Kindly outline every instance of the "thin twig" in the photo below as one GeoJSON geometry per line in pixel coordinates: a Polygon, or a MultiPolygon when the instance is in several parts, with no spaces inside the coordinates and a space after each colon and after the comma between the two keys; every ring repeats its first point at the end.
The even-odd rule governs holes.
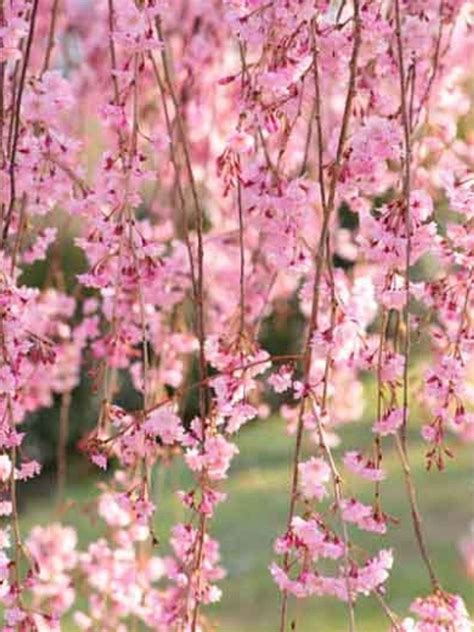
{"type": "Polygon", "coordinates": [[[21,69],[18,92],[15,105],[15,111],[13,117],[14,121],[12,137],[12,146],[9,161],[10,198],[7,212],[5,218],[5,223],[2,234],[2,244],[5,244],[8,234],[12,218],[16,194],[16,156],[19,138],[22,99],[26,80],[26,76],[35,30],[36,19],[38,4],[38,0],[34,0],[30,17],[29,29],[26,44],[26,48],[23,57],[23,63],[21,69]]]}
{"type": "Polygon", "coordinates": [[[404,346],[403,350],[404,360],[403,383],[403,421],[400,430],[400,435],[396,434],[396,443],[399,456],[403,468],[415,535],[422,558],[428,570],[431,582],[434,588],[440,587],[428,554],[422,526],[421,515],[418,508],[415,485],[411,473],[408,456],[407,443],[409,378],[408,372],[409,368],[410,342],[409,318],[410,286],[409,274],[411,263],[411,219],[410,206],[411,184],[411,142],[407,96],[401,21],[400,0],[395,0],[395,15],[397,51],[398,60],[402,123],[404,144],[403,175],[403,194],[405,206],[405,226],[406,240],[404,282],[405,296],[404,319],[404,346]]]}
{"type": "Polygon", "coordinates": [[[65,488],[67,480],[67,446],[69,431],[69,419],[71,404],[71,392],[67,391],[61,395],[61,402],[59,418],[59,428],[57,452],[57,492],[58,506],[61,507],[63,505],[65,488]]]}
{"type": "MultiPolygon", "coordinates": [[[[312,306],[304,352],[303,371],[303,384],[308,385],[312,359],[312,338],[318,326],[318,318],[320,298],[320,287],[324,262],[324,258],[330,219],[334,208],[336,189],[342,164],[342,160],[355,90],[356,82],[358,56],[361,43],[361,22],[359,12],[359,0],[354,0],[354,15],[353,46],[349,70],[349,81],[334,165],[331,178],[327,203],[323,207],[323,221],[315,263],[315,276],[314,280],[312,306]]],[[[298,417],[292,469],[292,477],[287,525],[289,529],[294,515],[298,488],[298,467],[302,443],[304,423],[305,397],[303,394],[301,401],[298,417]]],[[[288,592],[283,591],[281,604],[280,619],[280,632],[284,632],[286,624],[288,592]]],[[[318,142],[320,169],[319,176],[321,191],[324,192],[322,164],[321,158],[322,152],[321,148],[322,140],[320,127],[318,127],[318,142]]],[[[289,557],[288,553],[284,557],[283,566],[286,572],[289,566],[289,557]]],[[[317,108],[317,121],[320,120],[320,104],[317,108]]],[[[322,203],[325,203],[325,194],[322,193],[322,203]]],[[[317,53],[317,48],[313,47],[313,56],[317,53]]]]}
{"type": "Polygon", "coordinates": [[[57,19],[58,10],[59,4],[59,0],[54,0],[51,10],[51,14],[49,26],[48,36],[46,49],[45,56],[42,69],[40,75],[41,77],[49,68],[50,62],[55,43],[55,34],[57,19]]]}
{"type": "Polygon", "coordinates": [[[406,452],[399,435],[395,435],[395,440],[398,454],[403,467],[406,488],[410,504],[413,525],[418,546],[423,560],[427,568],[430,579],[434,590],[438,589],[440,585],[435,572],[425,541],[423,530],[423,525],[420,510],[419,512],[416,490],[412,477],[410,465],[406,456],[406,452]]]}
{"type": "MultiPolygon", "coordinates": [[[[177,97],[173,81],[160,19],[158,17],[155,22],[158,35],[162,46],[161,51],[161,57],[166,85],[173,104],[177,124],[191,190],[192,199],[194,204],[196,225],[197,243],[197,260],[196,293],[195,298],[197,318],[197,334],[199,345],[199,369],[200,381],[204,382],[207,376],[207,365],[205,357],[204,291],[204,248],[203,244],[204,224],[204,215],[198,195],[184,123],[181,112],[181,107],[177,97]]],[[[197,628],[200,603],[199,596],[200,571],[203,555],[207,521],[207,516],[201,513],[199,519],[199,526],[194,567],[192,573],[197,577],[196,597],[194,601],[191,618],[191,632],[195,632],[197,628]]],[[[203,382],[199,389],[199,408],[202,426],[202,439],[201,446],[204,451],[208,421],[207,419],[208,399],[206,386],[203,382]]]]}

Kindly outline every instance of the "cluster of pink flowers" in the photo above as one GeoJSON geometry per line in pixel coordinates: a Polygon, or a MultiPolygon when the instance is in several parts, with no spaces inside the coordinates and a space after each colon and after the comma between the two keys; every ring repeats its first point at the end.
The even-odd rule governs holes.
{"type": "Polygon", "coordinates": [[[275,552],[284,555],[291,551],[301,558],[302,567],[296,579],[291,579],[285,571],[274,562],[271,567],[271,572],[280,590],[290,593],[299,598],[315,595],[330,595],[344,601],[351,601],[359,594],[368,595],[379,588],[387,579],[393,563],[393,556],[391,550],[382,549],[378,554],[361,565],[351,564],[348,573],[344,565],[340,565],[335,575],[324,575],[317,571],[314,565],[320,559],[340,560],[344,555],[346,546],[336,535],[328,532],[321,517],[315,516],[307,520],[298,517],[294,517],[289,531],[275,543],[275,552]]]}
{"type": "Polygon", "coordinates": [[[431,595],[421,598],[417,598],[411,605],[410,610],[417,616],[418,622],[409,617],[403,621],[400,629],[404,632],[441,632],[445,630],[454,630],[457,632],[469,632],[472,628],[472,623],[462,600],[459,596],[446,593],[441,591],[437,591],[431,595]]]}
{"type": "Polygon", "coordinates": [[[414,422],[413,402],[421,406],[427,466],[443,469],[457,441],[474,441],[474,360],[473,135],[464,122],[472,112],[469,90],[474,39],[468,0],[348,0],[176,0],[8,0],[0,3],[0,512],[0,599],[4,612],[4,632],[58,630],[65,613],[73,612],[78,629],[124,632],[134,623],[159,632],[204,630],[204,606],[219,600],[223,575],[218,542],[212,536],[212,519],[226,498],[225,483],[238,452],[236,435],[250,420],[267,417],[276,399],[295,445],[287,522],[276,539],[271,574],[281,593],[281,631],[285,631],[289,599],[328,595],[346,602],[351,632],[356,631],[355,600],[374,595],[396,631],[465,632],[472,628],[461,597],[446,593],[428,555],[410,472],[409,428],[414,422]],[[39,475],[41,466],[25,449],[25,422],[31,414],[61,401],[60,474],[71,396],[87,370],[100,400],[97,423],[79,445],[97,467],[112,472],[93,507],[106,526],[105,535],[79,549],[73,528],[56,523],[35,527],[24,540],[18,517],[17,483],[39,475]],[[414,620],[392,612],[384,588],[395,560],[390,545],[390,517],[384,504],[383,448],[394,443],[405,478],[417,542],[434,591],[427,597],[412,596],[414,620]],[[181,459],[190,472],[190,487],[177,492],[185,517],[170,530],[168,553],[159,550],[155,529],[160,517],[153,472],[174,457],[181,459]],[[359,422],[365,409],[363,377],[373,375],[371,450],[346,449],[343,424],[359,422]],[[263,327],[285,323],[289,316],[303,324],[296,348],[275,356],[264,345],[263,327]],[[71,238],[84,264],[71,283],[61,262],[64,237],[71,238]],[[353,475],[374,491],[373,503],[361,502],[350,487],[353,475]],[[370,554],[358,546],[355,527],[371,533],[378,550],[370,554]],[[46,260],[47,274],[42,284],[29,285],[31,265],[46,260]],[[131,384],[140,404],[131,410],[120,396],[124,383],[131,384]],[[413,344],[421,338],[425,355],[411,364],[413,344]],[[183,403],[194,392],[199,403],[191,416],[183,403]],[[423,373],[422,385],[410,380],[413,365],[423,373]],[[303,458],[303,442],[313,451],[303,458]]]}

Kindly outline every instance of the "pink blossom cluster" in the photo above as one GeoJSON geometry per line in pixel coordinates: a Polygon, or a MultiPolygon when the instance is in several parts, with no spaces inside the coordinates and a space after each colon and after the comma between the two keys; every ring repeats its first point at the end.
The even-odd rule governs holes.
{"type": "Polygon", "coordinates": [[[356,600],[368,596],[384,609],[388,629],[424,632],[466,632],[472,627],[461,596],[448,594],[428,553],[410,467],[412,427],[425,441],[427,466],[443,470],[459,443],[474,440],[474,276],[474,138],[467,122],[473,113],[470,59],[474,53],[471,7],[467,0],[273,0],[7,0],[0,3],[0,512],[0,599],[4,612],[4,632],[60,630],[62,618],[72,612],[78,629],[124,632],[138,625],[150,630],[198,632],[207,628],[206,606],[220,599],[224,569],[213,527],[245,426],[278,408],[294,444],[287,521],[278,527],[270,572],[281,594],[281,632],[286,631],[291,598],[334,597],[346,604],[350,632],[356,632],[356,600]],[[34,527],[24,539],[19,519],[17,486],[40,473],[40,462],[28,454],[25,422],[60,399],[59,489],[63,488],[68,419],[74,391],[88,373],[99,408],[79,446],[93,464],[110,473],[91,509],[104,524],[104,534],[80,547],[73,529],[58,522],[34,527]],[[382,456],[394,445],[404,477],[416,541],[433,591],[427,598],[411,594],[413,619],[391,609],[386,588],[396,558],[389,543],[393,522],[382,491],[389,476],[382,456]],[[176,491],[184,516],[161,543],[155,533],[161,517],[155,472],[176,458],[188,469],[187,487],[176,491]],[[283,329],[298,322],[296,346],[275,355],[264,333],[267,328],[283,329]],[[365,413],[371,419],[370,448],[347,446],[344,425],[357,424],[365,413]],[[62,261],[65,239],[83,263],[71,282],[62,261]],[[374,496],[370,503],[357,498],[351,482],[355,477],[374,496]],[[374,549],[369,553],[357,543],[359,530],[370,532],[374,549]],[[28,281],[40,263],[48,269],[41,283],[28,281]],[[136,395],[133,409],[121,395],[127,382],[136,395]],[[191,414],[186,406],[192,394],[198,402],[191,414]],[[367,374],[375,391],[365,398],[367,374]]]}

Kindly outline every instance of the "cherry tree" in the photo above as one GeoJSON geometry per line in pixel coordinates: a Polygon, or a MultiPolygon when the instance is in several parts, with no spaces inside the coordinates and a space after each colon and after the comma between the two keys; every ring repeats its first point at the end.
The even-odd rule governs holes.
{"type": "MultiPolygon", "coordinates": [[[[356,601],[369,596],[386,616],[388,630],[402,632],[467,632],[473,628],[461,595],[447,593],[425,534],[411,468],[410,433],[421,403],[428,469],[456,468],[452,444],[474,439],[473,241],[474,204],[471,59],[474,55],[472,3],[459,0],[0,0],[0,479],[1,484],[0,587],[5,632],[60,630],[62,617],[72,612],[77,629],[123,632],[138,624],[149,630],[193,632],[206,629],[206,606],[220,599],[225,568],[213,530],[213,518],[226,498],[225,480],[238,453],[235,437],[249,421],[268,415],[270,401],[278,400],[293,449],[286,524],[281,524],[268,577],[275,582],[275,608],[280,608],[280,632],[287,630],[289,601],[330,596],[346,604],[348,630],[357,631],[356,601]],[[93,429],[83,436],[80,448],[97,467],[111,472],[94,508],[108,534],[80,549],[73,527],[55,522],[21,532],[16,484],[39,475],[41,466],[23,446],[28,415],[61,400],[58,481],[63,498],[70,399],[85,369],[91,374],[101,403],[93,429]],[[413,595],[409,614],[394,611],[383,588],[396,561],[391,548],[391,516],[383,494],[385,448],[395,445],[412,517],[414,537],[432,589],[429,594],[413,595]],[[181,459],[193,476],[192,488],[177,491],[187,519],[170,529],[168,553],[158,546],[155,530],[161,515],[154,502],[154,469],[170,459],[181,459]],[[304,323],[296,348],[276,356],[263,342],[262,326],[278,319],[291,302],[304,323]],[[375,394],[370,400],[371,451],[344,449],[344,425],[358,422],[364,411],[363,375],[370,374],[375,394]],[[69,289],[58,257],[64,232],[72,233],[87,265],[69,289]],[[137,410],[120,406],[119,391],[125,374],[141,400],[137,410]],[[42,287],[26,285],[25,270],[44,259],[49,272],[42,287]],[[361,478],[374,494],[370,505],[353,496],[348,474],[361,478]],[[378,553],[370,555],[357,543],[359,531],[371,532],[378,553]],[[421,340],[426,358],[421,380],[412,378],[420,363],[413,346],[421,340]],[[198,399],[193,419],[186,417],[183,403],[193,394],[198,399]],[[312,457],[303,457],[304,442],[311,446],[312,457]]],[[[472,558],[471,546],[462,542],[466,560],[472,558]]]]}

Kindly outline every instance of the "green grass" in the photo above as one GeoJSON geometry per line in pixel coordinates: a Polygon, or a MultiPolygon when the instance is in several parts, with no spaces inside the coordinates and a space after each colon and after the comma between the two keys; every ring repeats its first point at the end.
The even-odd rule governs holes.
{"type": "MultiPolygon", "coordinates": [[[[223,486],[228,493],[228,501],[219,506],[212,524],[212,533],[220,540],[223,562],[229,573],[222,583],[224,595],[220,603],[206,611],[211,622],[222,632],[269,632],[277,629],[279,596],[267,570],[272,557],[272,542],[283,531],[288,508],[289,466],[294,439],[285,434],[283,422],[277,418],[252,424],[241,433],[238,442],[240,454],[235,458],[230,478],[223,486]]],[[[462,593],[471,611],[474,605],[473,589],[463,571],[456,543],[466,531],[472,515],[473,456],[467,446],[457,446],[456,458],[443,473],[424,471],[423,446],[415,428],[411,436],[410,449],[413,473],[419,490],[419,503],[423,514],[427,537],[434,562],[446,590],[462,593]]],[[[405,614],[412,597],[429,591],[427,575],[413,540],[412,529],[400,468],[391,440],[385,440],[384,464],[389,473],[388,480],[382,486],[383,509],[399,519],[399,524],[390,528],[388,539],[351,529],[351,540],[371,552],[390,543],[395,552],[395,566],[387,586],[387,599],[396,613],[405,614]]],[[[341,632],[347,629],[344,605],[332,600],[315,598],[291,603],[290,620],[296,617],[296,631],[301,632],[341,632]]],[[[160,471],[155,487],[158,510],[157,533],[161,541],[166,542],[170,525],[185,517],[171,490],[184,489],[190,482],[189,475],[181,465],[177,464],[160,471]]],[[[82,545],[102,531],[103,525],[92,522],[91,515],[80,510],[81,504],[91,501],[97,494],[96,482],[88,469],[76,469],[68,487],[68,496],[78,504],[62,517],[63,522],[77,526],[82,545]]],[[[357,603],[356,614],[359,632],[379,632],[388,628],[385,617],[374,599],[362,597],[357,603]]],[[[23,516],[23,527],[50,521],[54,513],[54,496],[45,495],[29,501],[23,516]]],[[[335,453],[371,442],[370,426],[364,422],[342,428],[343,445],[335,453]]],[[[371,484],[351,478],[347,482],[352,493],[369,501],[372,491],[371,484]]],[[[68,632],[76,629],[71,623],[63,628],[68,632]]],[[[311,445],[305,445],[306,454],[311,452],[311,445]]]]}

